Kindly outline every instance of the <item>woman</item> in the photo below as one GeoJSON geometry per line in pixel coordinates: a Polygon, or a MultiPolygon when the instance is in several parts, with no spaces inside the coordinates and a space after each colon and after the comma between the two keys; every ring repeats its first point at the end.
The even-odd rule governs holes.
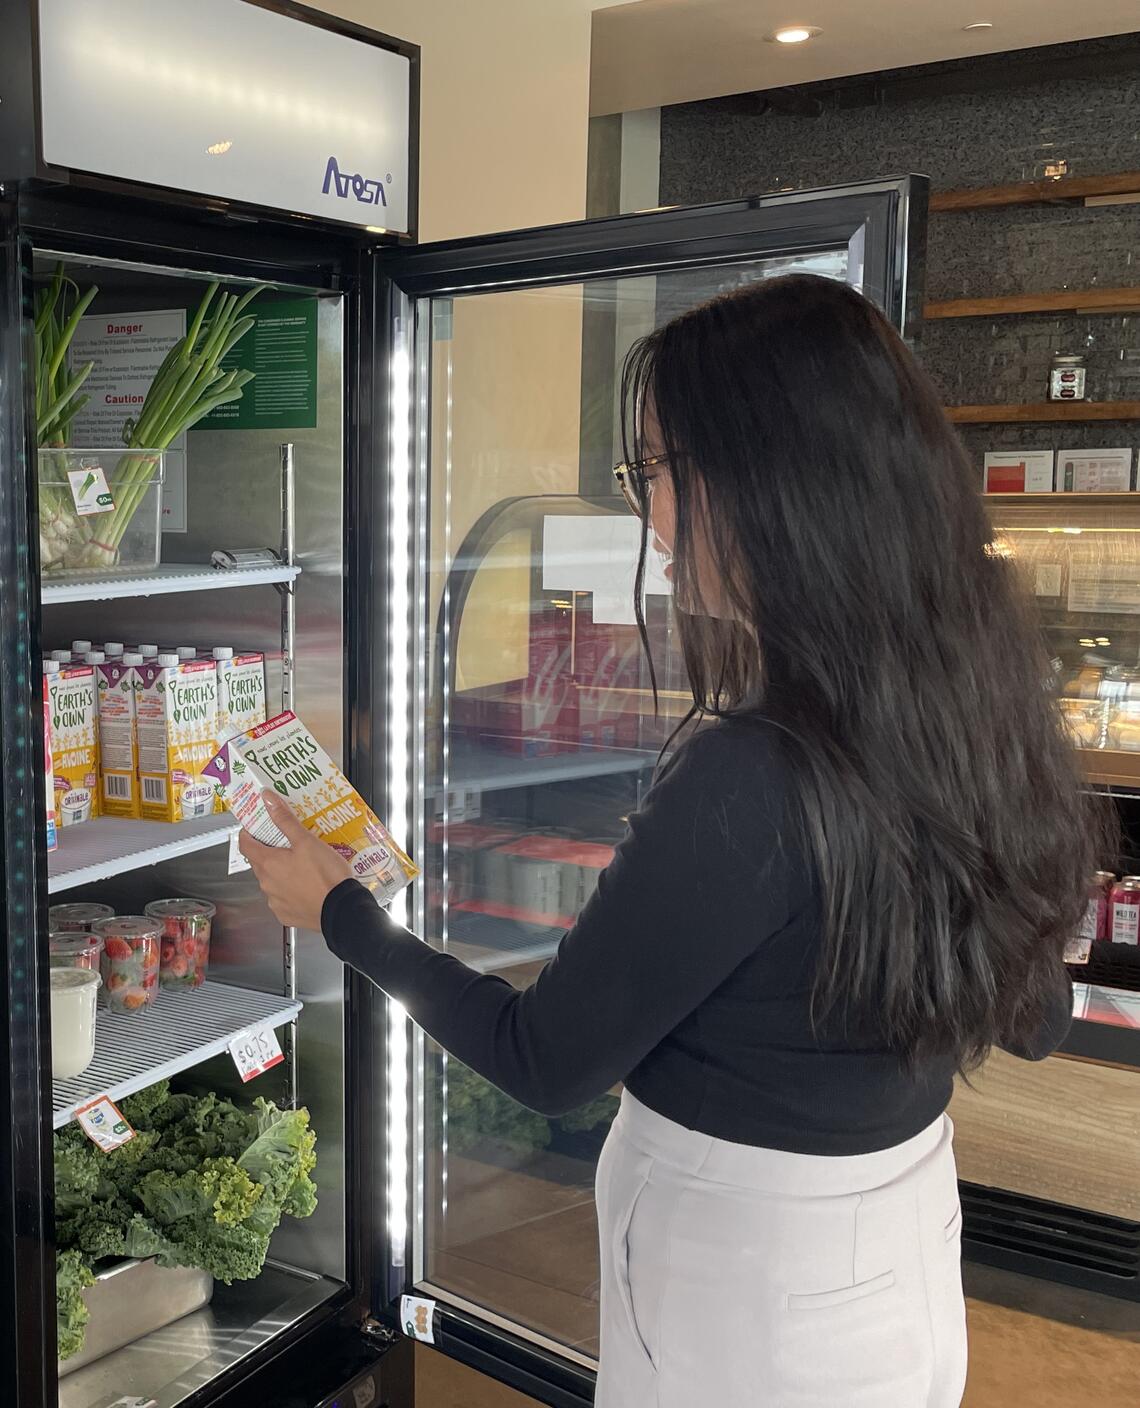
{"type": "Polygon", "coordinates": [[[332,950],[394,996],[443,1047],[517,1099],[547,1114],[562,1113],[623,1081],[623,1102],[597,1171],[602,1264],[600,1408],[717,1404],[717,1408],[948,1408],[961,1400],[966,1362],[958,1197],[947,1108],[955,1073],[975,1067],[995,1044],[1031,1060],[1049,1054],[1067,1031],[1072,996],[1061,957],[1097,861],[1094,822],[1045,682],[1048,670],[1013,566],[992,542],[972,471],[925,377],[881,313],[842,284],[798,275],[741,289],[688,312],[644,339],[628,359],[623,395],[634,426],[619,479],[644,525],[642,542],[668,555],[697,723],[673,749],[591,900],[534,986],[524,993],[428,948],[382,914],[336,856],[277,807],[292,853],[243,845],[281,921],[323,931],[332,950]]]}

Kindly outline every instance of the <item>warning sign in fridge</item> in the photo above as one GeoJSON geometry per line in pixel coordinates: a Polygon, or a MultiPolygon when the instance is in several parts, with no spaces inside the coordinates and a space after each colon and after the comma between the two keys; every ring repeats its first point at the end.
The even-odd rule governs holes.
{"type": "Polygon", "coordinates": [[[263,301],[263,297],[252,302],[245,311],[254,318],[254,327],[233,346],[220,363],[226,370],[238,368],[252,372],[255,378],[246,384],[240,399],[222,405],[198,424],[205,429],[279,429],[314,428],[317,423],[317,325],[318,299],[312,297],[263,301]]]}
{"type": "MultiPolygon", "coordinates": [[[[78,448],[113,449],[124,443],[124,423],[138,418],[154,376],[171,347],[186,334],[186,310],[177,309],[85,317],[81,320],[71,344],[70,361],[73,368],[93,363],[93,371],[82,389],[91,398],[72,423],[71,443],[78,448]]],[[[163,493],[162,526],[165,532],[187,531],[186,473],[186,442],[184,434],[173,441],[167,451],[163,493]]]]}

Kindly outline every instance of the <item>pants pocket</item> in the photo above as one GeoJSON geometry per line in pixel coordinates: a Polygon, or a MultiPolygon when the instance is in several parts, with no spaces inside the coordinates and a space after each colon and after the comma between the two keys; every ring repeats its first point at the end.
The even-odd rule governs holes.
{"type": "Polygon", "coordinates": [[[616,1127],[611,1132],[602,1153],[597,1172],[597,1207],[599,1223],[601,1271],[601,1361],[606,1380],[624,1380],[657,1369],[649,1342],[637,1315],[631,1280],[631,1227],[647,1188],[655,1160],[627,1142],[616,1127]]]}
{"type": "Polygon", "coordinates": [[[785,1299],[789,1311],[805,1311],[820,1310],[842,1306],[871,1297],[891,1289],[895,1284],[895,1272],[887,1271],[881,1274],[850,1286],[822,1292],[801,1294],[789,1293],[785,1299]]]}
{"type": "Polygon", "coordinates": [[[631,1256],[631,1232],[635,1216],[648,1188],[652,1166],[651,1160],[646,1166],[618,1226],[614,1247],[615,1287],[629,1330],[650,1364],[656,1369],[656,1357],[651,1349],[638,1317],[633,1294],[630,1260],[631,1256]]]}
{"type": "Polygon", "coordinates": [[[961,1235],[963,1223],[962,1209],[959,1205],[945,1225],[943,1231],[944,1239],[948,1244],[961,1235]]]}

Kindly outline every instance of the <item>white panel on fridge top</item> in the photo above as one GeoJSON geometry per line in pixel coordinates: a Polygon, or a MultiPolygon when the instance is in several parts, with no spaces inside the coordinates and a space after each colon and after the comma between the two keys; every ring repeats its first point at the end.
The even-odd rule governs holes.
{"type": "Polygon", "coordinates": [[[410,59],[374,44],[235,0],[39,0],[39,50],[42,157],[50,165],[334,220],[385,232],[406,233],[410,229],[410,59]]]}

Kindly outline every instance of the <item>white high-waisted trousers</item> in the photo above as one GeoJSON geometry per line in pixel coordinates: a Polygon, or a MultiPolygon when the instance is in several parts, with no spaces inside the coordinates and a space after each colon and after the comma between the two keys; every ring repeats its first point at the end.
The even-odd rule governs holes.
{"type": "Polygon", "coordinates": [[[739,1145],[693,1132],[647,1109],[626,1092],[600,1160],[596,1182],[601,1248],[601,1343],[596,1408],[958,1408],[965,1384],[967,1348],[960,1261],[961,1220],[950,1121],[946,1116],[903,1145],[853,1158],[812,1156],[739,1145]]]}

